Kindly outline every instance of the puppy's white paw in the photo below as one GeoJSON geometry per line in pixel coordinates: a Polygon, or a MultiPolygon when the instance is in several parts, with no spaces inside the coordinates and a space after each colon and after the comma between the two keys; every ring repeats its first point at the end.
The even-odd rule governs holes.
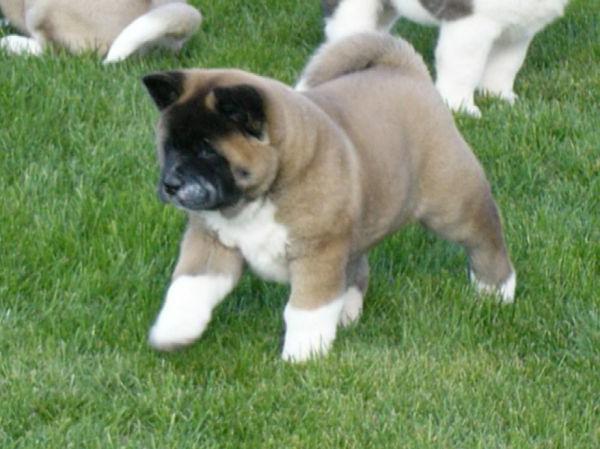
{"type": "Polygon", "coordinates": [[[155,349],[169,351],[192,343],[201,336],[209,322],[214,308],[234,286],[231,277],[219,275],[203,275],[201,276],[181,276],[174,280],[168,290],[164,304],[150,332],[149,342],[155,349]]]}
{"type": "Polygon", "coordinates": [[[466,113],[466,114],[471,116],[474,118],[481,118],[482,114],[479,108],[473,104],[471,105],[461,105],[458,109],[454,109],[455,111],[460,112],[466,113]]]}
{"type": "Polygon", "coordinates": [[[485,87],[482,87],[478,90],[485,95],[487,95],[499,98],[502,100],[508,102],[511,106],[518,100],[518,96],[512,89],[506,90],[489,88],[485,87]]]}
{"type": "Polygon", "coordinates": [[[514,301],[516,286],[516,273],[513,271],[506,281],[498,287],[486,284],[477,279],[474,273],[471,270],[470,275],[471,280],[478,292],[486,294],[494,294],[500,297],[503,304],[512,304],[514,301]]]}
{"type": "Polygon", "coordinates": [[[451,81],[444,79],[438,79],[435,86],[445,102],[452,111],[465,113],[479,119],[481,116],[481,112],[474,102],[473,93],[474,95],[474,89],[468,89],[463,87],[457,86],[451,81]]]}
{"type": "Polygon", "coordinates": [[[344,301],[343,296],[315,310],[301,310],[288,303],[284,312],[284,318],[286,325],[286,330],[282,358],[290,362],[302,362],[314,357],[325,355],[329,350],[335,338],[337,326],[344,301]]]}
{"type": "Polygon", "coordinates": [[[481,112],[479,108],[472,102],[462,100],[451,102],[453,101],[446,100],[448,106],[451,110],[455,112],[462,113],[472,116],[474,118],[481,118],[481,112]]]}
{"type": "Polygon", "coordinates": [[[344,301],[343,307],[340,316],[340,324],[345,327],[350,325],[358,320],[362,312],[363,304],[363,296],[360,290],[355,287],[351,287],[343,297],[344,301]]]}
{"type": "Polygon", "coordinates": [[[284,361],[298,363],[306,361],[312,358],[316,358],[327,354],[335,338],[335,330],[329,330],[325,332],[308,331],[302,332],[286,332],[285,340],[282,355],[284,361]]]}
{"type": "Polygon", "coordinates": [[[0,48],[5,50],[10,53],[21,55],[27,54],[29,55],[38,56],[43,53],[43,47],[36,39],[15,35],[10,35],[0,39],[0,48]]]}
{"type": "Polygon", "coordinates": [[[502,91],[504,92],[499,92],[498,95],[501,99],[507,102],[511,105],[515,105],[514,104],[518,99],[518,95],[512,91],[505,91],[507,92],[502,91]]]}

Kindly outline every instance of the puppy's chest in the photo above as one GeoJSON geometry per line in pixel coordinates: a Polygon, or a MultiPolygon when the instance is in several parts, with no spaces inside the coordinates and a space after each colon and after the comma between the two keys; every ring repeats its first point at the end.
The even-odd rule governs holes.
{"type": "Polygon", "coordinates": [[[220,242],[227,247],[238,249],[254,272],[265,279],[286,283],[289,279],[289,273],[287,259],[288,232],[285,226],[275,220],[275,206],[269,201],[259,201],[250,204],[236,216],[231,218],[225,217],[219,212],[206,212],[202,214],[207,227],[215,232],[220,242]]]}

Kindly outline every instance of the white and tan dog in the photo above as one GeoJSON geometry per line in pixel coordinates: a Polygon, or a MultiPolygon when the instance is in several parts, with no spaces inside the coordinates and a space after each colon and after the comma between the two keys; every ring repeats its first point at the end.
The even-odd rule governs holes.
{"type": "Polygon", "coordinates": [[[101,55],[106,55],[104,62],[108,63],[123,60],[138,51],[154,46],[163,46],[177,51],[197,29],[201,21],[201,15],[199,11],[182,0],[0,0],[0,8],[8,21],[27,36],[11,35],[0,39],[0,48],[12,53],[40,55],[47,44],[55,44],[66,48],[73,53],[91,50],[96,51],[101,55]]]}
{"type": "Polygon", "coordinates": [[[501,98],[512,104],[517,98],[513,88],[515,78],[524,61],[528,47],[535,34],[556,18],[562,15],[568,0],[322,0],[326,23],[325,32],[328,40],[334,40],[357,32],[389,29],[400,16],[421,24],[439,26],[440,30],[436,53],[437,88],[450,107],[455,110],[462,110],[474,116],[480,116],[480,112],[474,102],[473,95],[476,89],[501,98]]]}
{"type": "Polygon", "coordinates": [[[424,63],[409,44],[385,34],[358,34],[323,47],[311,61],[303,74],[307,90],[301,93],[279,82],[243,71],[219,69],[164,72],[146,76],[143,81],[160,111],[158,142],[161,173],[159,192],[162,199],[188,211],[189,224],[181,245],[180,256],[163,306],[150,334],[151,345],[165,351],[192,343],[205,331],[213,310],[237,284],[245,262],[262,278],[291,284],[291,295],[284,313],[286,328],[283,357],[297,362],[328,351],[335,337],[338,324],[348,324],[359,318],[368,282],[368,249],[409,222],[417,221],[443,237],[463,245],[469,255],[472,280],[479,289],[496,292],[504,303],[513,302],[516,277],[505,247],[500,220],[484,171],[456,128],[452,116],[435,89],[424,63]]]}

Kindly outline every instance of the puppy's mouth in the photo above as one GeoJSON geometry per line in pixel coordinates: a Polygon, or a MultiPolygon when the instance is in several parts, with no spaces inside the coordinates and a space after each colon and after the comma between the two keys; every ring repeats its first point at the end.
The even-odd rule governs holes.
{"type": "Polygon", "coordinates": [[[162,181],[159,187],[159,196],[162,201],[166,203],[170,203],[181,209],[192,211],[213,210],[229,206],[235,203],[239,200],[239,194],[230,192],[226,192],[222,189],[201,178],[195,182],[176,186],[162,181]]]}

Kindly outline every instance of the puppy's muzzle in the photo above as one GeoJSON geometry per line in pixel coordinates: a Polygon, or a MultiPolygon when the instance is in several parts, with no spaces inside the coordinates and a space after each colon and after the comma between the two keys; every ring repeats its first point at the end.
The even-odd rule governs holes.
{"type": "Polygon", "coordinates": [[[192,181],[186,181],[181,177],[175,174],[168,174],[162,181],[159,190],[159,196],[165,202],[171,202],[185,209],[192,210],[212,209],[218,201],[218,193],[216,189],[213,185],[203,178],[199,178],[192,181]]]}

